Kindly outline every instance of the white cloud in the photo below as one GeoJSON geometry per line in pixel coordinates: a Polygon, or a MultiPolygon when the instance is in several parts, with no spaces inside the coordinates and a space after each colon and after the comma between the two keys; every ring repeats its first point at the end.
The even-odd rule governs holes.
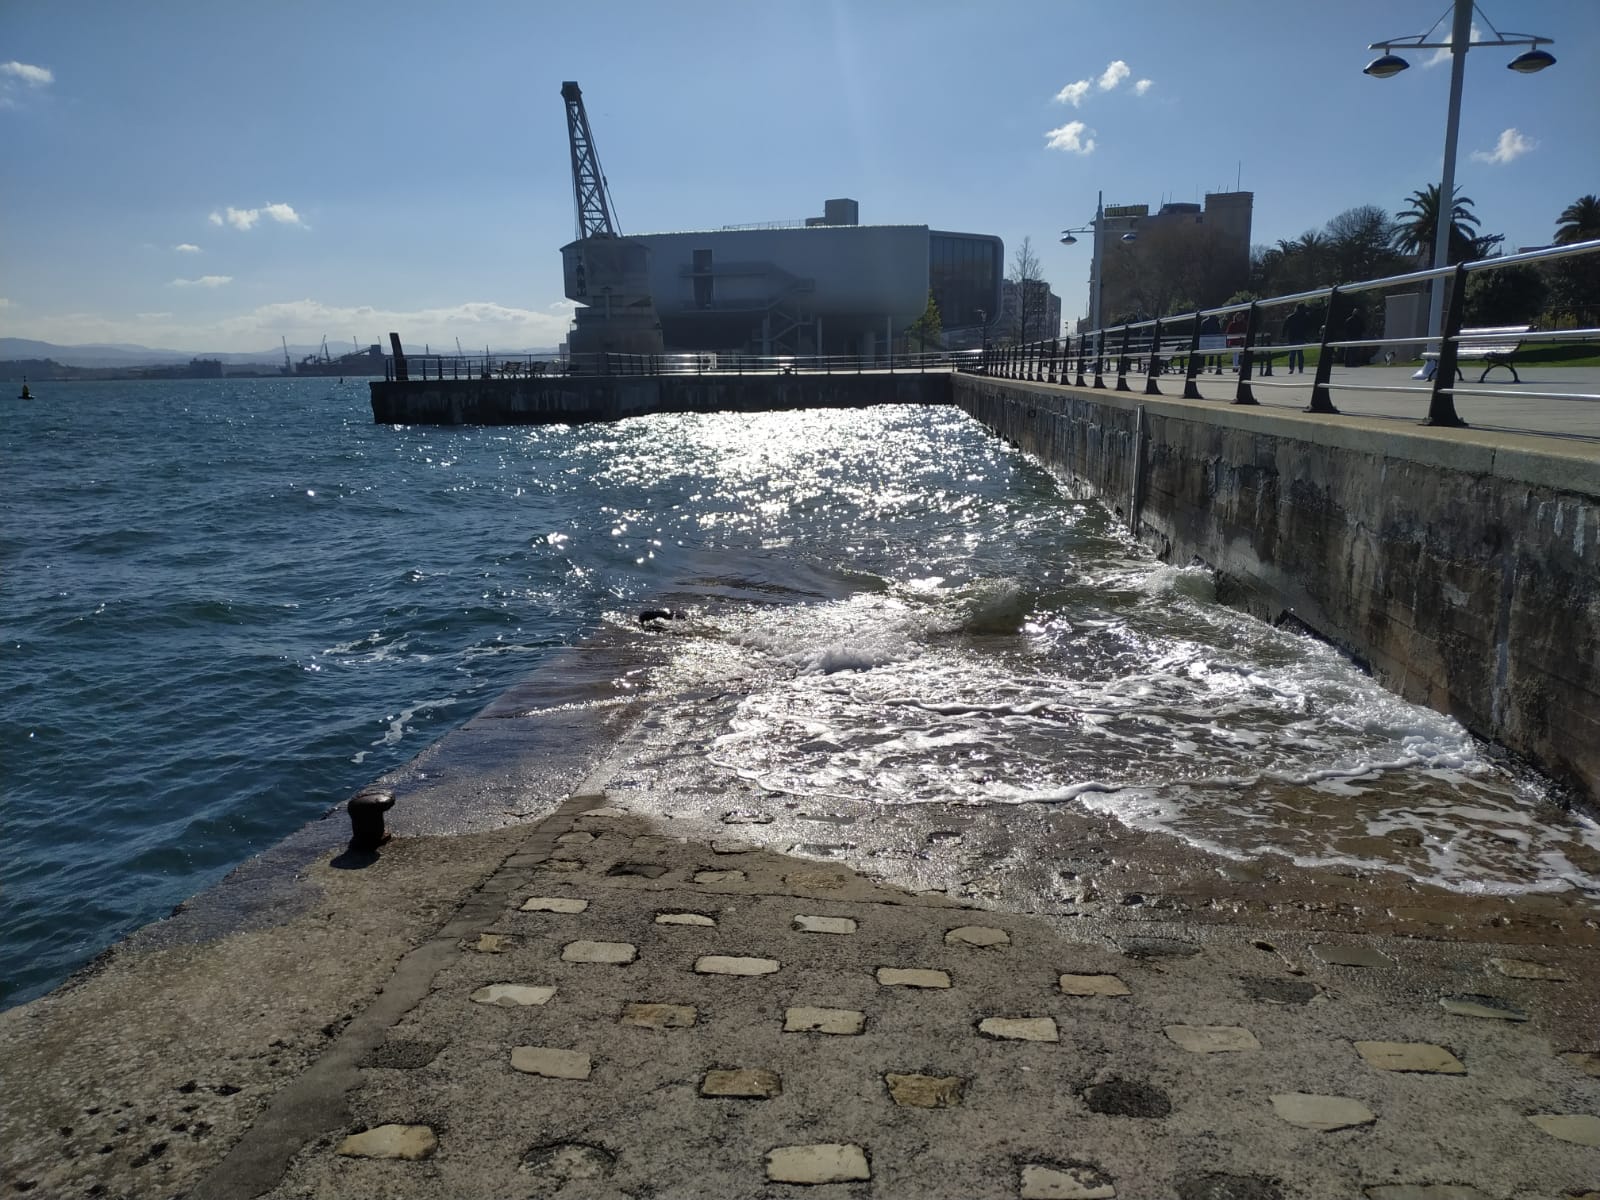
{"type": "Polygon", "coordinates": [[[261,211],[267,216],[278,223],[296,225],[302,225],[303,222],[292,206],[285,203],[274,203],[266,205],[261,211]]]}
{"type": "Polygon", "coordinates": [[[12,306],[12,301],[6,298],[0,297],[0,309],[8,308],[12,306]]]}
{"type": "Polygon", "coordinates": [[[278,223],[308,228],[294,208],[286,203],[271,203],[261,207],[244,209],[229,206],[223,211],[212,211],[207,219],[211,225],[220,227],[226,224],[242,232],[247,232],[254,228],[264,216],[278,223]]]}
{"type": "MultiPolygon", "coordinates": [[[[1452,50],[1448,48],[1439,48],[1422,64],[1426,69],[1449,63],[1452,57],[1452,50]]],[[[1476,24],[1470,25],[1469,44],[1481,40],[1480,31],[1476,24]]],[[[1443,40],[1448,44],[1453,44],[1453,29],[1445,33],[1443,40]]]]}
{"type": "Polygon", "coordinates": [[[1139,79],[1134,86],[1134,90],[1137,95],[1142,96],[1146,94],[1153,85],[1153,81],[1149,79],[1139,79]]]}
{"type": "Polygon", "coordinates": [[[189,254],[201,253],[201,248],[197,245],[185,242],[174,246],[173,250],[177,252],[189,254]]]}
{"type": "Polygon", "coordinates": [[[42,87],[51,84],[54,80],[53,72],[47,68],[15,61],[0,64],[0,74],[17,79],[31,87],[42,87]]]}
{"type": "Polygon", "coordinates": [[[1075,107],[1079,106],[1082,100],[1091,88],[1091,83],[1087,80],[1079,80],[1063,87],[1054,97],[1057,102],[1070,104],[1075,107]]]}
{"type": "Polygon", "coordinates": [[[135,314],[138,319],[144,321],[157,321],[171,318],[174,314],[169,311],[159,311],[157,312],[143,312],[135,314]]]}
{"type": "Polygon", "coordinates": [[[1531,151],[1537,146],[1537,142],[1523,136],[1516,128],[1508,128],[1501,133],[1493,151],[1473,151],[1470,157],[1475,161],[1493,164],[1507,164],[1531,151]]]}
{"type": "Polygon", "coordinates": [[[1083,121],[1072,121],[1060,127],[1046,132],[1047,148],[1085,155],[1092,153],[1096,144],[1092,131],[1087,131],[1091,135],[1085,138],[1086,126],[1083,121]]]}
{"type": "Polygon", "coordinates": [[[222,275],[207,275],[194,279],[187,279],[179,278],[172,280],[169,286],[214,288],[220,287],[231,282],[233,277],[222,275]]]}
{"type": "Polygon", "coordinates": [[[1112,61],[1098,79],[1098,85],[1101,90],[1109,91],[1117,87],[1131,72],[1127,63],[1121,59],[1112,61]]]}

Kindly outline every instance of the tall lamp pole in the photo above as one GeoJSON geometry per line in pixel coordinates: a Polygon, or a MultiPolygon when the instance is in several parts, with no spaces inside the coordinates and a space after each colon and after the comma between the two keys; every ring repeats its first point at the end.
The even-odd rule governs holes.
{"type": "Polygon", "coordinates": [[[1065,245],[1075,245],[1078,239],[1075,235],[1093,231],[1094,239],[1091,272],[1090,319],[1091,327],[1096,333],[1096,343],[1098,347],[1101,324],[1101,305],[1103,274],[1103,243],[1102,230],[1104,218],[1103,191],[1097,194],[1097,210],[1091,225],[1061,230],[1060,242],[1065,245]]]}
{"type": "MultiPolygon", "coordinates": [[[[1474,46],[1530,46],[1529,50],[1513,59],[1507,68],[1528,75],[1555,63],[1554,56],[1538,48],[1542,44],[1553,44],[1552,38],[1502,31],[1490,27],[1496,38],[1473,41],[1471,23],[1475,0],[1454,0],[1451,32],[1448,42],[1428,41],[1438,23],[1424,34],[1397,38],[1370,44],[1368,48],[1385,52],[1363,69],[1365,74],[1384,80],[1410,67],[1407,60],[1394,53],[1396,47],[1416,49],[1448,49],[1451,56],[1451,76],[1441,183],[1438,199],[1432,267],[1448,266],[1450,238],[1453,225],[1456,162],[1461,100],[1467,51],[1474,46]]],[[[1430,304],[1427,336],[1432,350],[1437,350],[1442,328],[1445,287],[1442,278],[1430,282],[1430,304]]],[[[1416,375],[1423,378],[1428,372],[1427,364],[1416,375]]]]}

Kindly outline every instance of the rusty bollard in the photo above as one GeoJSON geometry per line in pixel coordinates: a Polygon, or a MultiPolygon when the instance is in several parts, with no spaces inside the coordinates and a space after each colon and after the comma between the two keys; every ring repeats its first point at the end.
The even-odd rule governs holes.
{"type": "Polygon", "coordinates": [[[372,851],[387,842],[391,836],[385,828],[385,812],[395,804],[396,798],[391,791],[373,788],[363,790],[349,800],[347,806],[352,831],[349,848],[358,851],[372,851]]]}

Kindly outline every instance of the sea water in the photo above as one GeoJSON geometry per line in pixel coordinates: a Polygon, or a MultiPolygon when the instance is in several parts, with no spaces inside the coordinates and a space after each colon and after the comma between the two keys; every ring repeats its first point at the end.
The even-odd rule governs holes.
{"type": "Polygon", "coordinates": [[[674,415],[579,427],[450,428],[374,426],[364,381],[282,379],[44,385],[32,402],[5,401],[3,449],[8,498],[0,556],[4,805],[0,837],[0,1004],[27,999],[454,727],[564,646],[635,627],[638,610],[666,603],[688,614],[667,665],[653,675],[657,700],[738,664],[749,693],[704,750],[718,769],[777,794],[866,796],[1003,813],[1017,803],[1080,804],[1223,856],[1356,863],[1463,890],[1594,889],[1595,828],[1556,809],[1543,779],[1499,761],[1450,719],[1397,699],[1325,646],[1216,605],[1207,573],[1155,562],[1100,507],[1075,500],[1044,470],[953,409],[899,407],[837,412],[674,415]],[[1409,854],[1372,860],[1374,836],[1410,830],[1409,854]]]}

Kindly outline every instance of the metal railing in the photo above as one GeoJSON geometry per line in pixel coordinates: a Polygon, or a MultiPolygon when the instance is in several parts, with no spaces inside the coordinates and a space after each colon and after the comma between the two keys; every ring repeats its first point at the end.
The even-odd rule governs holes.
{"type": "MultiPolygon", "coordinates": [[[[1426,425],[1465,427],[1455,408],[1456,397],[1508,397],[1549,400],[1600,401],[1597,392],[1512,390],[1461,385],[1460,356],[1491,339],[1463,328],[1469,275],[1508,267],[1588,255],[1600,266],[1600,239],[1323,288],[1086,331],[1072,337],[983,349],[978,364],[963,369],[1005,378],[1106,389],[1106,376],[1114,376],[1114,390],[1130,392],[1129,374],[1143,374],[1143,395],[1163,395],[1157,381],[1173,367],[1184,372],[1183,398],[1203,399],[1197,381],[1207,359],[1238,354],[1238,379],[1232,404],[1255,405],[1256,367],[1270,377],[1273,357],[1293,351],[1318,351],[1308,412],[1338,415],[1331,393],[1341,390],[1411,393],[1430,397],[1426,425]],[[1446,320],[1440,337],[1339,338],[1334,335],[1351,313],[1353,294],[1436,281],[1448,281],[1446,320]],[[1332,381],[1331,371],[1339,352],[1380,346],[1435,345],[1439,348],[1421,356],[1437,364],[1431,380],[1414,387],[1332,381]],[[1271,345],[1262,314],[1265,310],[1326,299],[1327,313],[1319,340],[1271,345]],[[1201,345],[1207,318],[1223,318],[1244,313],[1245,326],[1236,343],[1201,345]]],[[[1521,343],[1600,342],[1600,327],[1543,331],[1531,328],[1510,338],[1521,343]]]]}
{"type": "Polygon", "coordinates": [[[655,354],[579,353],[553,359],[528,355],[406,355],[398,368],[391,357],[386,364],[386,380],[423,381],[521,380],[555,377],[631,377],[714,375],[786,375],[947,372],[978,369],[983,352],[979,350],[937,351],[886,356],[838,355],[761,355],[738,353],[684,352],[655,354]]]}

